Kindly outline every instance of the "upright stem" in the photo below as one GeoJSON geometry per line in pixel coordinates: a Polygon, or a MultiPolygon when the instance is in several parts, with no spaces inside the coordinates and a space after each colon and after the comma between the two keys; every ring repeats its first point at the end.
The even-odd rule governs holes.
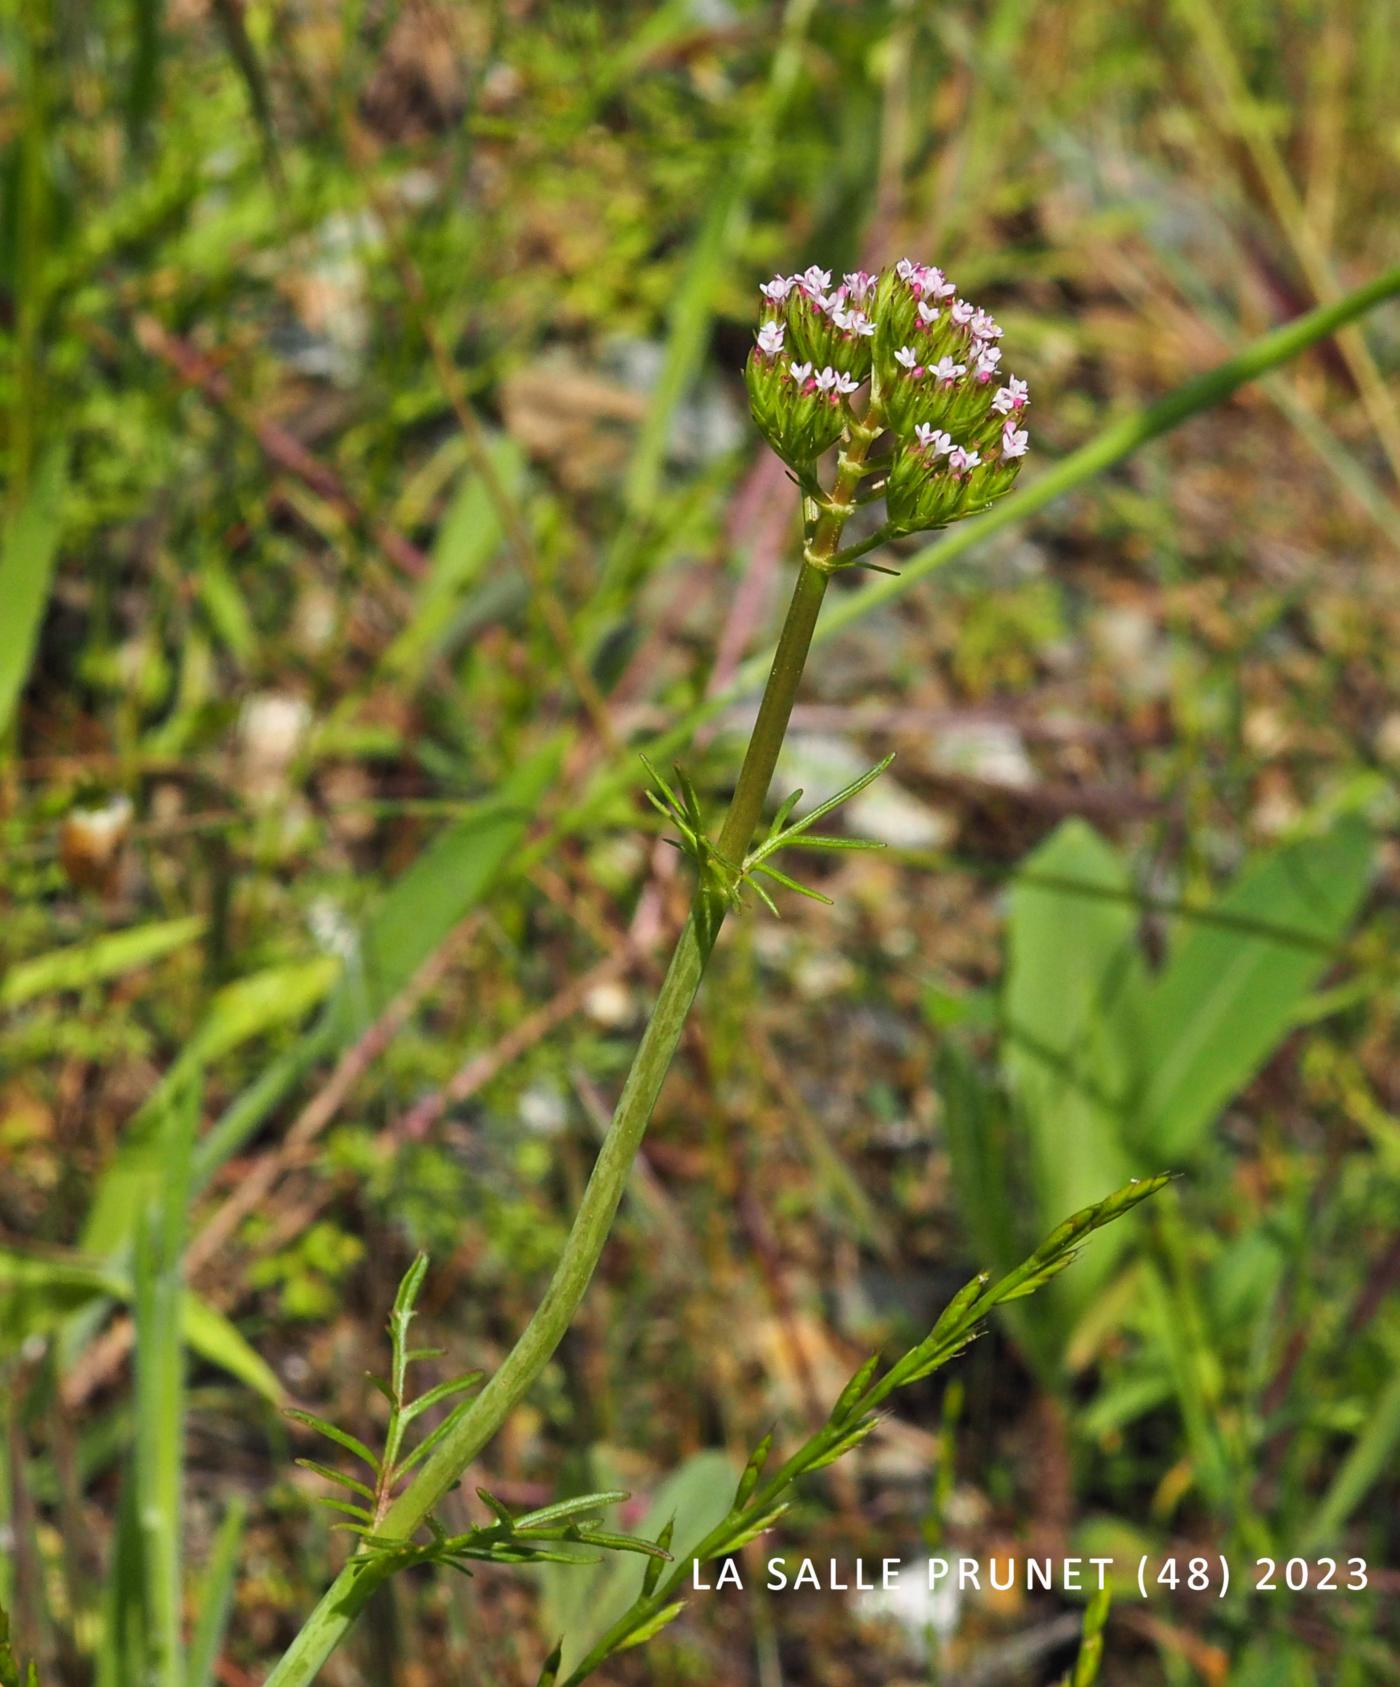
{"type": "MultiPolygon", "coordinates": [[[[606,1243],[626,1182],[729,904],[702,884],[674,952],[558,1264],[541,1301],[508,1357],[383,1518],[379,1536],[406,1541],[419,1529],[538,1377],[570,1326],[606,1243]]],[[[879,429],[874,415],[868,415],[841,460],[831,496],[813,508],[800,570],[733,796],[717,845],[723,860],[741,868],[760,818],[786,731],[844,525],[852,509],[866,451],[879,429]]],[[[385,1573],[361,1557],[349,1560],[267,1680],[266,1687],[304,1687],[339,1643],[385,1573]]]]}

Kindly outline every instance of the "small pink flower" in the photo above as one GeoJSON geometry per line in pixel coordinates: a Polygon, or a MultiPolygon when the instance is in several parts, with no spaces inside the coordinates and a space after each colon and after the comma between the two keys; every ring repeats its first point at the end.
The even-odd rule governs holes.
{"type": "Polygon", "coordinates": [[[912,371],[915,367],[917,362],[917,352],[909,346],[902,346],[894,352],[895,360],[904,368],[912,371]]]}
{"type": "Polygon", "coordinates": [[[760,285],[760,291],[771,303],[780,304],[787,298],[795,283],[794,278],[777,275],[769,282],[760,285]]]}
{"type": "Polygon", "coordinates": [[[1002,337],[1004,331],[987,312],[978,309],[972,318],[971,325],[973,335],[981,340],[995,340],[1002,337]]]}
{"type": "Polygon", "coordinates": [[[813,366],[811,362],[800,363],[793,361],[789,366],[792,377],[799,386],[803,385],[812,375],[813,366]]]}
{"type": "Polygon", "coordinates": [[[816,389],[824,393],[829,392],[837,387],[839,377],[836,371],[828,365],[817,372],[814,378],[816,389]]]}
{"type": "Polygon", "coordinates": [[[956,286],[947,280],[942,269],[930,266],[924,273],[923,291],[928,297],[936,299],[947,299],[956,293],[956,286]]]}
{"type": "Polygon", "coordinates": [[[833,322],[844,332],[867,337],[873,336],[875,332],[875,324],[859,309],[848,311],[838,307],[832,314],[833,322]]]}
{"type": "Polygon", "coordinates": [[[957,299],[950,308],[950,315],[953,322],[959,326],[967,326],[977,313],[976,307],[964,299],[957,299]]]}
{"type": "Polygon", "coordinates": [[[857,391],[861,383],[849,374],[842,371],[838,376],[835,386],[836,393],[847,396],[857,391]]]}
{"type": "Polygon", "coordinates": [[[1002,454],[1005,459],[1014,459],[1025,455],[1028,449],[1029,437],[1027,430],[1015,430],[1013,423],[1008,418],[1002,438],[1002,454]]]}
{"type": "Polygon", "coordinates": [[[1001,355],[1000,347],[985,347],[978,352],[974,372],[976,379],[982,384],[988,384],[996,372],[1001,355]]]}
{"type": "Polygon", "coordinates": [[[863,303],[873,290],[876,280],[874,276],[861,270],[844,274],[843,279],[849,296],[859,303],[863,303]]]}
{"type": "Polygon", "coordinates": [[[918,424],[915,429],[915,437],[920,451],[931,452],[935,457],[951,452],[954,447],[951,437],[947,432],[936,429],[930,424],[918,424]]]}
{"type": "Polygon", "coordinates": [[[954,446],[948,455],[949,468],[956,473],[960,473],[977,466],[980,461],[980,454],[975,451],[969,451],[960,446],[954,446]]]}
{"type": "Polygon", "coordinates": [[[921,299],[917,307],[917,313],[921,326],[926,329],[934,323],[940,314],[937,306],[929,304],[921,299]]]}
{"type": "Polygon", "coordinates": [[[908,283],[913,283],[919,278],[922,268],[907,257],[898,261],[895,267],[895,271],[898,278],[908,283]]]}
{"type": "Polygon", "coordinates": [[[758,331],[757,340],[759,349],[767,356],[775,357],[782,351],[784,340],[784,327],[778,323],[770,322],[762,325],[758,331]]]}
{"type": "Polygon", "coordinates": [[[1008,376],[1008,385],[999,388],[992,402],[992,409],[1004,415],[1014,411],[1018,412],[1028,404],[1028,383],[1013,376],[1008,376]]]}
{"type": "Polygon", "coordinates": [[[807,269],[797,280],[809,294],[823,294],[831,285],[831,273],[814,264],[807,269]]]}
{"type": "Polygon", "coordinates": [[[951,356],[945,356],[938,361],[931,371],[935,380],[951,385],[954,381],[966,372],[966,365],[954,362],[951,356]]]}

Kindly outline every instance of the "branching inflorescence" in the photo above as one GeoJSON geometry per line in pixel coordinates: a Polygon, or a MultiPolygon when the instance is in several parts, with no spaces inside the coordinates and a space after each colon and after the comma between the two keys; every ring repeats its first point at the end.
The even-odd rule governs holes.
{"type": "Polygon", "coordinates": [[[1013,486],[1030,440],[1024,421],[1029,401],[1028,384],[1001,368],[1003,328],[988,313],[960,297],[941,269],[904,259],[877,276],[857,269],[832,290],[830,272],[817,266],[762,284],[762,318],[746,370],[751,409],[760,431],[795,474],[813,508],[849,516],[857,506],[884,500],[887,519],[874,535],[851,550],[823,559],[828,569],[852,563],[887,538],[945,526],[986,509],[1013,486]],[[828,497],[817,480],[818,459],[841,443],[836,486],[828,497]],[[882,437],[889,449],[879,456],[872,449],[882,437]]]}

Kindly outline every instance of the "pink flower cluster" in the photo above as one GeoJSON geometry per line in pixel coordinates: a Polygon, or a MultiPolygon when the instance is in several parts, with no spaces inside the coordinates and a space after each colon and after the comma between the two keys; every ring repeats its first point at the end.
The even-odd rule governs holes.
{"type": "Polygon", "coordinates": [[[829,317],[839,330],[864,337],[874,337],[875,324],[865,308],[874,298],[878,277],[860,270],[845,273],[840,286],[831,291],[832,273],[813,264],[804,272],[786,276],[779,274],[760,286],[760,292],[772,307],[778,308],[784,305],[794,290],[798,291],[819,311],[829,317]]]}
{"type": "Polygon", "coordinates": [[[955,443],[947,432],[933,428],[931,424],[921,424],[916,426],[914,431],[917,451],[926,456],[931,456],[934,460],[943,455],[947,456],[949,469],[954,473],[961,473],[978,465],[982,460],[979,452],[955,443]]]}
{"type": "Polygon", "coordinates": [[[795,361],[789,364],[789,372],[800,390],[804,392],[814,391],[833,396],[848,396],[857,391],[860,383],[849,375],[835,370],[828,366],[814,372],[812,362],[799,363],[795,361]]]}
{"type": "Polygon", "coordinates": [[[1003,369],[1004,329],[987,310],[964,298],[943,270],[905,258],[879,273],[847,271],[834,286],[832,271],[815,264],[797,273],[776,275],[760,286],[763,303],[755,348],[746,366],[751,408],[760,429],[782,458],[810,473],[820,455],[858,421],[889,437],[890,452],[883,485],[888,513],[897,532],[933,528],[983,509],[1011,488],[1029,447],[1027,383],[1003,369]],[[870,382],[870,398],[864,409],[847,405],[870,382]]]}

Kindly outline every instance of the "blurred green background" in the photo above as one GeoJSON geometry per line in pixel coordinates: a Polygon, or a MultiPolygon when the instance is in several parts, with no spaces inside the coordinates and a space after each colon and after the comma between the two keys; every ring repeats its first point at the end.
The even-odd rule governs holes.
{"type": "MultiPolygon", "coordinates": [[[[1275,324],[1400,260],[1400,30],[1381,0],[919,5],[910,1],[6,0],[0,63],[0,375],[5,535],[0,554],[0,1369],[5,1391],[0,1595],[46,1683],[124,1687],[121,1485],[159,1409],[131,1356],[133,1216],[163,1190],[165,1124],[196,1108],[184,1527],[192,1625],[231,1589],[232,1618],[204,1679],[236,1687],[262,1679],[343,1550],[294,1455],[323,1456],[277,1410],[297,1402],[373,1438],[385,1310],[415,1249],[431,1253],[424,1322],[457,1371],[502,1357],[554,1260],[686,897],[685,872],[641,801],[637,748],[725,686],[772,638],[796,533],[793,489],[748,426],[740,377],[761,281],[777,269],[932,260],[996,313],[1035,396],[1027,476],[1275,324]]],[[[926,1386],[751,1549],[749,1594],[699,1596],[663,1638],[609,1666],[610,1683],[1049,1683],[1074,1655],[1073,1598],[974,1594],[933,1606],[754,1591],[766,1555],[1229,1554],[1238,1576],[1227,1600],[1181,1588],[1114,1607],[1103,1682],[1361,1685],[1400,1679],[1392,1569],[1400,1382],[1395,776],[1400,764],[1400,315],[1392,305],[846,627],[816,653],[779,779],[818,797],[895,750],[850,823],[890,847],[818,870],[834,905],[750,911],[724,938],[580,1323],[474,1478],[522,1504],[615,1484],[635,1493],[623,1521],[700,1516],[764,1430],[810,1431],[871,1347],[917,1337],[949,1293],[1127,1175],[1171,1167],[1185,1176],[926,1386]],[[1327,1555],[1371,1562],[1366,1591],[1248,1594],[1240,1568],[1327,1555]]],[[[323,1678],[334,1687],[528,1682],[561,1627],[578,1642],[621,1594],[601,1569],[398,1580],[323,1678]]],[[[751,698],[691,735],[685,764],[717,811],[736,769],[751,698]]]]}

